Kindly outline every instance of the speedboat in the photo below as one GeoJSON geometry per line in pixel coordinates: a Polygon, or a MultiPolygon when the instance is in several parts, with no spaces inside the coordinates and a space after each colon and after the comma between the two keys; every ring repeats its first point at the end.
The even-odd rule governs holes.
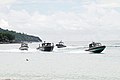
{"type": "Polygon", "coordinates": [[[100,43],[91,42],[93,43],[89,44],[89,49],[88,49],[84,51],[89,51],[95,53],[100,53],[107,47],[105,46],[100,43]]]}
{"type": "Polygon", "coordinates": [[[57,48],[62,48],[67,46],[63,44],[65,43],[61,41],[57,44],[56,43],[57,48]]]}
{"type": "Polygon", "coordinates": [[[23,50],[28,50],[28,48],[29,48],[27,43],[21,43],[21,47],[18,49],[23,50]]]}
{"type": "Polygon", "coordinates": [[[40,46],[36,49],[43,51],[49,51],[47,52],[53,51],[54,45],[53,43],[42,43],[42,46],[38,45],[40,46]]]}

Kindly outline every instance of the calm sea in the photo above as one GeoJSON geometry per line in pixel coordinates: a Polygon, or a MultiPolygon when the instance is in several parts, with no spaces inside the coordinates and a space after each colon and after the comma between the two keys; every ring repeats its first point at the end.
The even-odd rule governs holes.
{"type": "Polygon", "coordinates": [[[52,52],[43,52],[35,49],[38,47],[39,43],[30,43],[29,46],[29,50],[27,51],[21,51],[19,50],[20,44],[0,44],[0,80],[120,80],[120,41],[102,41],[101,43],[107,46],[105,50],[101,53],[97,54],[94,54],[83,50],[87,49],[88,45],[91,42],[79,41],[76,42],[74,41],[70,42],[65,42],[65,43],[67,46],[68,47],[59,49],[55,47],[52,52]],[[28,59],[28,61],[25,60],[28,59]]]}

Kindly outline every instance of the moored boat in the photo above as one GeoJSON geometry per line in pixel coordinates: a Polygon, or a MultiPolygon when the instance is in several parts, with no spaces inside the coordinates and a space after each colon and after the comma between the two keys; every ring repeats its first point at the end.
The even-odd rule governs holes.
{"type": "Polygon", "coordinates": [[[95,53],[100,53],[107,47],[105,46],[100,43],[91,42],[93,43],[89,44],[89,49],[88,49],[84,51],[89,51],[95,53]]]}

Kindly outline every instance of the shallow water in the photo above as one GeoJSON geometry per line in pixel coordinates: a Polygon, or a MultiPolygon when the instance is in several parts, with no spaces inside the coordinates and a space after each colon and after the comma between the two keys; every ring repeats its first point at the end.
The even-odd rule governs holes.
{"type": "Polygon", "coordinates": [[[21,51],[19,50],[20,44],[1,44],[0,47],[0,80],[120,80],[120,56],[119,52],[120,50],[120,46],[119,48],[120,42],[118,41],[109,41],[105,42],[101,42],[107,46],[107,48],[100,54],[95,54],[85,51],[84,51],[89,43],[90,42],[66,42],[67,47],[59,49],[55,47],[53,51],[54,52],[43,52],[35,49],[37,48],[39,43],[35,43],[29,44],[29,48],[30,47],[28,51],[21,51]],[[28,61],[25,60],[28,59],[28,61]]]}

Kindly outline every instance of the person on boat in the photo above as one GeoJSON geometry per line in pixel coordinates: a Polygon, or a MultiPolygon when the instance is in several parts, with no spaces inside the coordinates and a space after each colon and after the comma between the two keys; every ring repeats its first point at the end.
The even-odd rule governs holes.
{"type": "Polygon", "coordinates": [[[51,43],[47,43],[47,46],[51,46],[51,43]]]}
{"type": "Polygon", "coordinates": [[[44,40],[44,43],[42,43],[42,46],[44,46],[46,42],[44,40]]]}
{"type": "Polygon", "coordinates": [[[39,46],[37,49],[40,49],[40,43],[39,46]]]}
{"type": "Polygon", "coordinates": [[[96,45],[95,41],[94,43],[93,41],[92,44],[93,46],[91,47],[95,47],[96,45]]]}
{"type": "Polygon", "coordinates": [[[93,47],[92,44],[89,44],[89,48],[93,47]]]}
{"type": "Polygon", "coordinates": [[[97,46],[96,45],[96,43],[95,42],[91,42],[93,43],[89,44],[89,48],[97,46]]]}
{"type": "Polygon", "coordinates": [[[62,39],[59,43],[63,43],[62,39]]]}
{"type": "Polygon", "coordinates": [[[51,44],[54,46],[54,43],[51,44]]]}

